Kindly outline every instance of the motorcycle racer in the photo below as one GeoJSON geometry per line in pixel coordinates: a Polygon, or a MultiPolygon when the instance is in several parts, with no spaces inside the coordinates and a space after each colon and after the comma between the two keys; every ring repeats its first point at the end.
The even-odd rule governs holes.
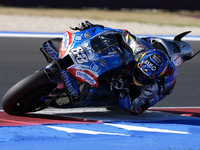
{"type": "MultiPolygon", "coordinates": [[[[121,45],[130,51],[133,55],[135,59],[135,63],[131,65],[132,70],[129,76],[123,76],[123,72],[116,77],[112,79],[112,85],[116,94],[120,107],[126,111],[135,114],[139,114],[143,112],[160,101],[166,96],[172,93],[175,83],[177,75],[177,69],[176,67],[164,51],[157,49],[143,39],[136,37],[126,30],[117,29],[113,29],[113,34],[120,34],[121,36],[119,42],[122,43],[121,45]]],[[[100,25],[95,25],[87,21],[80,23],[78,27],[71,29],[80,30],[80,31],[96,26],[100,26],[104,28],[104,26],[100,25]]]]}
{"type": "Polygon", "coordinates": [[[173,90],[175,83],[177,75],[177,69],[175,66],[164,53],[159,50],[150,50],[146,52],[141,52],[141,56],[137,62],[137,66],[135,67],[132,79],[128,81],[124,80],[120,78],[120,79],[115,80],[114,87],[115,87],[119,102],[120,106],[125,110],[132,112],[130,113],[138,114],[143,112],[161,100],[167,95],[171,94],[173,90]],[[123,82],[126,82],[130,84],[126,84],[123,82]]]}
{"type": "Polygon", "coordinates": [[[133,35],[128,31],[124,29],[116,29],[92,23],[86,21],[71,29],[80,31],[72,33],[67,30],[62,38],[54,38],[44,42],[40,50],[45,57],[48,64],[15,84],[6,92],[2,100],[2,107],[5,112],[12,115],[19,115],[31,112],[42,110],[50,106],[58,108],[100,107],[105,107],[108,109],[122,109],[134,114],[139,114],[143,112],[160,101],[166,96],[172,93],[176,81],[177,73],[177,67],[196,56],[200,50],[194,54],[190,44],[181,40],[185,36],[192,31],[187,31],[177,35],[172,39],[166,39],[158,37],[144,37],[140,38],[133,35]]]}

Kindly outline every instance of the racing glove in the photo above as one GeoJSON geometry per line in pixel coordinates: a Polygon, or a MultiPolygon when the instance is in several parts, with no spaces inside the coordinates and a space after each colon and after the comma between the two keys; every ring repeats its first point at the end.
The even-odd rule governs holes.
{"type": "Polygon", "coordinates": [[[93,27],[98,26],[104,28],[104,26],[90,23],[90,22],[86,20],[86,21],[79,23],[77,27],[74,28],[70,27],[72,30],[78,30],[82,31],[93,27]]]}
{"type": "Polygon", "coordinates": [[[124,82],[122,78],[113,78],[112,81],[112,85],[115,89],[119,90],[124,88],[124,82]]]}
{"type": "Polygon", "coordinates": [[[125,110],[130,110],[130,104],[129,89],[127,87],[127,83],[122,80],[124,79],[120,78],[113,78],[112,81],[112,85],[115,90],[115,92],[117,96],[120,107],[125,110]]]}

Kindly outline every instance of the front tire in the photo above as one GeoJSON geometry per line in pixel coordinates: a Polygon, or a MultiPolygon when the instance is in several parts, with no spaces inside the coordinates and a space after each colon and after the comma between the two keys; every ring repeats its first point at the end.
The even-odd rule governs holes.
{"type": "Polygon", "coordinates": [[[2,107],[5,112],[9,114],[16,115],[20,115],[28,112],[32,112],[40,110],[45,108],[44,102],[41,101],[41,98],[46,96],[47,95],[55,88],[57,84],[56,83],[52,83],[46,74],[43,70],[40,71],[35,73],[23,79],[16,84],[7,91],[7,92],[4,96],[2,102],[2,107]]]}

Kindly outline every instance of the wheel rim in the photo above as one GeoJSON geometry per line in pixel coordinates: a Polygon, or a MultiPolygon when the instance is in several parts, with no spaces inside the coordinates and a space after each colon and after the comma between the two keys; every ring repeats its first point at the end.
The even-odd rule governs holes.
{"type": "Polygon", "coordinates": [[[40,88],[29,94],[17,102],[15,106],[12,110],[12,114],[23,114],[27,112],[33,112],[41,110],[47,107],[48,107],[47,102],[44,100],[41,99],[48,99],[48,94],[52,91],[55,86],[48,86],[40,88]]]}

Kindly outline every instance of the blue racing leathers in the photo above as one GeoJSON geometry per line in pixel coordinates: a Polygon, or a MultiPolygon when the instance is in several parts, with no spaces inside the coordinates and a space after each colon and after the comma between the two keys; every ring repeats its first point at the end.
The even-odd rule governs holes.
{"type": "MultiPolygon", "coordinates": [[[[119,103],[120,107],[125,110],[135,114],[139,114],[143,112],[160,101],[167,95],[171,94],[172,90],[173,91],[177,75],[177,70],[176,66],[171,62],[173,61],[169,61],[167,69],[164,75],[157,80],[157,82],[152,85],[141,86],[134,84],[133,79],[130,75],[130,77],[122,78],[116,80],[114,86],[113,84],[119,103]]],[[[144,40],[139,38],[134,38],[129,32],[125,31],[121,32],[122,38],[126,43],[131,48],[137,64],[137,62],[141,55],[145,53],[147,51],[155,49],[148,43],[144,40]]]]}

